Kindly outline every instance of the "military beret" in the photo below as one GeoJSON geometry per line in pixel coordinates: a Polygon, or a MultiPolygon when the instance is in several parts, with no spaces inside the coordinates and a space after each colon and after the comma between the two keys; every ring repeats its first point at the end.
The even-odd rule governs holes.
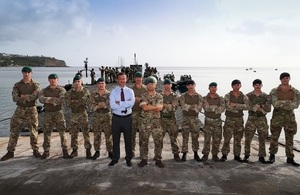
{"type": "Polygon", "coordinates": [[[241,81],[237,79],[233,80],[231,84],[232,86],[236,84],[241,84],[241,81]]]}
{"type": "Polygon", "coordinates": [[[253,81],[253,85],[259,84],[260,86],[262,83],[263,82],[259,79],[256,79],[253,81]]]}
{"type": "Polygon", "coordinates": [[[280,80],[284,78],[285,77],[290,77],[290,74],[286,72],[282,72],[284,73],[281,73],[280,78],[280,80]]]}
{"type": "Polygon", "coordinates": [[[142,77],[142,73],[140,72],[136,72],[134,75],[134,79],[136,77],[140,77],[141,78],[142,77]]]}
{"type": "Polygon", "coordinates": [[[80,75],[76,75],[73,79],[73,83],[77,80],[81,80],[81,76],[80,75]]]}
{"type": "Polygon", "coordinates": [[[217,83],[215,82],[211,82],[209,85],[210,88],[212,86],[217,87],[217,83]]]}
{"type": "Polygon", "coordinates": [[[156,84],[157,83],[157,79],[155,77],[151,76],[147,77],[145,81],[145,85],[146,85],[150,83],[155,83],[156,84]]]}
{"type": "Polygon", "coordinates": [[[186,80],[186,85],[190,85],[190,84],[194,85],[195,84],[194,80],[188,80],[187,82],[186,80]]]}
{"type": "Polygon", "coordinates": [[[165,79],[163,83],[164,84],[172,84],[172,81],[169,79],[165,79]]]}
{"type": "Polygon", "coordinates": [[[49,79],[57,79],[58,77],[59,76],[55,73],[53,73],[49,75],[48,78],[49,79]]]}
{"type": "Polygon", "coordinates": [[[30,66],[26,66],[22,68],[22,72],[32,72],[32,68],[30,66]]]}
{"type": "Polygon", "coordinates": [[[97,83],[104,82],[105,82],[104,77],[103,79],[102,77],[98,79],[97,82],[97,83]]]}

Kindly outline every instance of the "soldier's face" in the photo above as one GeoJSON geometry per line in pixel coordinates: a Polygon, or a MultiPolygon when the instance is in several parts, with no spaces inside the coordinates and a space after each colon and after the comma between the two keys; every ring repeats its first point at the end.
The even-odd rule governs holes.
{"type": "Polygon", "coordinates": [[[147,86],[147,90],[150,91],[154,91],[156,87],[156,84],[154,83],[148,83],[147,86]]]}
{"type": "Polygon", "coordinates": [[[262,84],[257,84],[253,85],[254,90],[258,91],[261,90],[262,84]]]}
{"type": "Polygon", "coordinates": [[[48,79],[50,86],[57,86],[58,84],[58,79],[48,79]]]}
{"type": "Polygon", "coordinates": [[[140,77],[135,77],[135,83],[137,84],[141,84],[142,82],[142,78],[140,77]]]}
{"type": "Polygon", "coordinates": [[[23,80],[24,79],[26,80],[31,79],[32,76],[32,72],[22,72],[23,76],[23,80]]]}
{"type": "Polygon", "coordinates": [[[290,80],[290,77],[285,77],[281,79],[281,84],[286,85],[288,85],[290,80]]]}
{"type": "Polygon", "coordinates": [[[105,89],[106,83],[104,82],[98,82],[97,85],[98,89],[101,90],[105,89]]]}
{"type": "Polygon", "coordinates": [[[194,91],[195,89],[195,84],[190,84],[186,85],[186,86],[189,92],[190,91],[194,91]]]}
{"type": "Polygon", "coordinates": [[[75,80],[74,82],[74,86],[77,87],[81,87],[82,85],[81,86],[82,81],[80,80],[75,80]]]}
{"type": "Polygon", "coordinates": [[[210,93],[215,94],[217,90],[217,87],[215,86],[210,86],[209,89],[210,93]]]}
{"type": "Polygon", "coordinates": [[[164,90],[166,91],[170,91],[172,86],[172,84],[164,84],[164,90]]]}
{"type": "Polygon", "coordinates": [[[240,90],[241,86],[241,84],[236,84],[232,85],[232,87],[233,91],[237,91],[236,92],[240,90]]]}

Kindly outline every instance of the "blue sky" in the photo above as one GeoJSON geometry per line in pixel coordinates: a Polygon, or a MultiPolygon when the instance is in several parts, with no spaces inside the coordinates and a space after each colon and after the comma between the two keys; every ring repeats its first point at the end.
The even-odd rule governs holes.
{"type": "Polygon", "coordinates": [[[254,67],[258,66],[273,67],[287,66],[292,67],[299,66],[300,56],[298,52],[300,48],[300,1],[296,0],[89,0],[0,0],[0,53],[16,53],[26,55],[43,55],[65,60],[68,66],[83,66],[83,60],[88,57],[90,66],[116,66],[123,61],[123,65],[133,64],[133,54],[136,53],[139,65],[147,62],[152,66],[233,66],[254,67]]]}

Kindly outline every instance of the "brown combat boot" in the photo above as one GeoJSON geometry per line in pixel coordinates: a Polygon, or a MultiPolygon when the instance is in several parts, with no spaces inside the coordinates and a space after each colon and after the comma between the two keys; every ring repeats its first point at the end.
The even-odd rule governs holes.
{"type": "Polygon", "coordinates": [[[5,161],[9,159],[14,157],[14,152],[12,152],[8,151],[1,159],[1,161],[5,161]]]}
{"type": "Polygon", "coordinates": [[[156,160],[155,166],[156,165],[160,168],[164,168],[165,166],[162,162],[161,160],[156,160]]]}
{"type": "Polygon", "coordinates": [[[181,159],[182,161],[186,161],[187,160],[186,157],[187,153],[185,152],[184,151],[181,159]]]}
{"type": "Polygon", "coordinates": [[[181,160],[179,156],[179,154],[174,154],[174,159],[176,162],[180,162],[181,160]]]}
{"type": "Polygon", "coordinates": [[[207,161],[208,159],[208,155],[203,155],[201,159],[203,161],[207,161]]]}
{"type": "Polygon", "coordinates": [[[66,159],[70,159],[74,157],[72,155],[71,157],[68,153],[68,150],[66,149],[64,149],[62,150],[63,154],[63,158],[66,159]]]}
{"type": "Polygon", "coordinates": [[[147,161],[147,159],[142,159],[140,163],[139,162],[138,167],[143,167],[148,164],[147,161]]]}
{"type": "Polygon", "coordinates": [[[100,151],[96,151],[95,154],[91,157],[94,161],[95,160],[100,157],[100,151]]]}
{"type": "Polygon", "coordinates": [[[86,159],[91,159],[92,157],[91,153],[91,149],[86,149],[86,159]]]}
{"type": "Polygon", "coordinates": [[[78,152],[77,149],[73,149],[73,150],[70,155],[70,158],[73,158],[78,156],[78,152]]]}
{"type": "Polygon", "coordinates": [[[49,157],[50,155],[49,151],[43,151],[45,152],[41,155],[41,159],[45,159],[49,157]]]}
{"type": "Polygon", "coordinates": [[[41,158],[41,155],[38,150],[33,150],[33,156],[36,158],[41,158]]]}

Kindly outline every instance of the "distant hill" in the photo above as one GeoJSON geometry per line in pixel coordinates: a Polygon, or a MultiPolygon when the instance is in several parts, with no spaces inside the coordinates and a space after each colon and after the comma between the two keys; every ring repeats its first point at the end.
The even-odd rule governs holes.
{"type": "Polygon", "coordinates": [[[64,60],[55,59],[54,57],[36,56],[28,56],[23,55],[13,54],[0,53],[0,67],[11,66],[24,66],[26,65],[34,67],[65,67],[67,66],[64,60]]]}

